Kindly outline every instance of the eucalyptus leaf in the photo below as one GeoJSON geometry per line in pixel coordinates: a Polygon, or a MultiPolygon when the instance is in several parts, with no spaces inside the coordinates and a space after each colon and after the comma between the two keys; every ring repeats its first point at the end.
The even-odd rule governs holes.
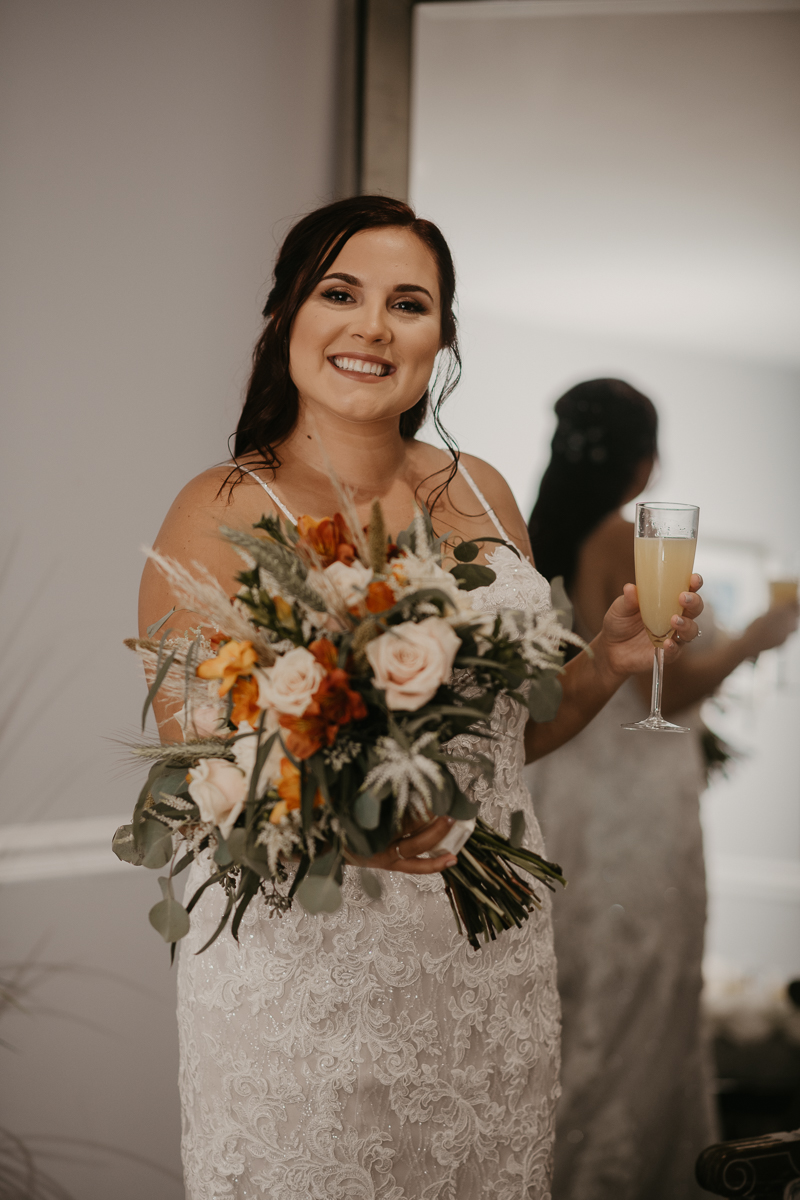
{"type": "Polygon", "coordinates": [[[165,615],[154,623],[147,627],[146,631],[148,638],[153,638],[176,611],[174,606],[165,615]]]}
{"type": "Polygon", "coordinates": [[[495,572],[490,567],[472,563],[459,563],[448,572],[455,577],[464,591],[471,591],[479,587],[491,585],[496,578],[495,572]]]}
{"type": "Polygon", "coordinates": [[[353,815],[360,826],[364,829],[371,830],[378,827],[380,820],[381,803],[371,791],[360,792],[356,798],[353,808],[353,815]]]}
{"type": "Polygon", "coordinates": [[[226,840],[222,836],[218,829],[217,834],[218,842],[217,847],[214,853],[214,860],[219,866],[224,867],[230,864],[234,861],[233,857],[228,847],[226,840]]]}
{"type": "Polygon", "coordinates": [[[164,880],[159,880],[165,897],[150,910],[149,917],[150,924],[154,927],[167,943],[173,943],[185,937],[190,928],[190,920],[188,912],[174,897],[171,893],[171,888],[164,888],[164,880]]]}
{"type": "Polygon", "coordinates": [[[509,840],[513,848],[519,848],[522,844],[526,828],[526,823],[524,814],[522,810],[515,810],[511,815],[510,832],[509,840]]]}
{"type": "Polygon", "coordinates": [[[245,853],[245,847],[247,835],[245,828],[233,828],[226,840],[229,853],[233,862],[238,863],[242,863],[245,853]]]}
{"type": "Polygon", "coordinates": [[[449,816],[456,820],[470,820],[476,817],[480,809],[480,804],[470,800],[460,789],[456,789],[456,793],[449,811],[449,816]]]}
{"type": "Polygon", "coordinates": [[[308,913],[313,915],[322,912],[333,913],[339,909],[342,902],[341,889],[338,883],[331,877],[313,876],[309,874],[304,879],[297,890],[296,894],[298,899],[308,913]]]}
{"type": "Polygon", "coordinates": [[[367,896],[374,900],[378,900],[382,897],[383,891],[382,886],[378,878],[373,872],[363,868],[359,868],[359,879],[362,889],[367,896]]]}
{"type": "Polygon", "coordinates": [[[311,876],[333,876],[340,861],[340,856],[335,850],[331,849],[314,859],[309,865],[308,874],[311,876]]]}
{"type": "Polygon", "coordinates": [[[159,802],[163,797],[175,796],[185,788],[187,770],[172,770],[160,776],[152,783],[150,790],[154,802],[159,802]]]}
{"type": "Polygon", "coordinates": [[[561,682],[554,672],[547,672],[539,678],[531,682],[527,698],[527,705],[531,719],[537,722],[548,722],[554,719],[557,714],[563,693],[561,682]]]}
{"type": "Polygon", "coordinates": [[[136,846],[133,836],[133,829],[131,824],[119,826],[112,839],[112,849],[115,855],[121,860],[135,866],[143,866],[144,854],[141,849],[136,846]]]}
{"type": "Polygon", "coordinates": [[[453,552],[454,556],[459,563],[468,563],[473,561],[477,556],[479,552],[479,548],[477,544],[470,541],[465,541],[456,546],[453,552]]]}
{"type": "Polygon", "coordinates": [[[172,833],[159,821],[151,819],[144,822],[140,843],[140,847],[143,855],[142,865],[150,870],[160,869],[167,865],[173,853],[172,833]]]}

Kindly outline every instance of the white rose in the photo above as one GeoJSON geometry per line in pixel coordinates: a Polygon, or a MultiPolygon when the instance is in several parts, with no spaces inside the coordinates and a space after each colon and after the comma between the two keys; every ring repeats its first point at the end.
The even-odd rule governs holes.
{"type": "Polygon", "coordinates": [[[189,770],[191,781],[188,788],[189,793],[198,806],[202,820],[218,826],[223,837],[227,838],[243,808],[247,792],[246,779],[239,767],[224,759],[201,759],[196,767],[189,770]]]}
{"type": "Polygon", "coordinates": [[[447,622],[439,617],[430,617],[419,623],[406,622],[393,627],[387,632],[367,644],[365,652],[373,670],[376,688],[384,690],[388,707],[395,710],[414,711],[432,699],[439,686],[451,678],[454,659],[460,646],[460,640],[447,622]]]}
{"type": "Polygon", "coordinates": [[[259,705],[263,708],[273,708],[283,714],[301,716],[306,710],[325,675],[324,669],[307,649],[298,647],[278,658],[273,668],[254,671],[259,687],[259,705]]]}
{"type": "MultiPolygon", "coordinates": [[[[246,721],[242,721],[238,727],[238,734],[246,736],[236,738],[232,747],[237,765],[244,774],[248,789],[255,764],[257,745],[256,730],[246,721]]],[[[276,738],[263,765],[255,793],[259,797],[269,784],[280,776],[280,762],[285,753],[279,738],[276,738]]],[[[265,719],[262,745],[279,727],[278,713],[270,708],[265,719]]]]}
{"type": "Polygon", "coordinates": [[[341,562],[335,562],[326,568],[323,573],[325,579],[331,583],[348,608],[356,606],[363,600],[367,588],[372,579],[372,571],[356,560],[351,567],[341,562]]]}

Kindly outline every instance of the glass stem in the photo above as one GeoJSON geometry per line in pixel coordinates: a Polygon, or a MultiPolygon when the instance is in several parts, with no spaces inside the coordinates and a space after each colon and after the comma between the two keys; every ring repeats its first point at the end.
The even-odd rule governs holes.
{"type": "Polygon", "coordinates": [[[662,645],[655,648],[653,669],[651,699],[651,711],[650,716],[661,718],[662,694],[662,687],[664,660],[664,650],[662,645]]]}

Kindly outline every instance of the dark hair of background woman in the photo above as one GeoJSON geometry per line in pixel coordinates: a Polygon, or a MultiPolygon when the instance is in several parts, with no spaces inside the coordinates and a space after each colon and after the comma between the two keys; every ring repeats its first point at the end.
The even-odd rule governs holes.
{"type": "Polygon", "coordinates": [[[437,380],[437,394],[433,399],[427,389],[414,406],[399,417],[401,437],[414,438],[431,410],[435,425],[454,458],[445,483],[436,491],[439,496],[457,470],[458,452],[454,442],[440,424],[439,409],[458,382],[461,364],[454,313],[455,273],[451,253],[437,225],[419,218],[406,203],[383,196],[357,196],[335,202],[306,215],[291,228],[282,245],[274,269],[274,283],[262,314],[268,322],[255,348],[252,371],[234,441],[235,457],[257,454],[266,467],[280,466],[279,447],[294,430],[298,417],[298,393],[289,373],[289,342],[295,316],[318,282],[324,277],[348,240],[359,231],[382,227],[403,227],[416,234],[431,252],[437,264],[441,298],[441,348],[446,351],[437,380]]]}
{"type": "Polygon", "coordinates": [[[544,474],[528,526],[536,567],[549,580],[562,575],[568,593],[575,577],[580,546],[601,521],[620,506],[642,460],[657,456],[657,413],[651,401],[627,383],[616,379],[597,379],[575,385],[556,402],[557,426],[551,445],[551,460],[544,474]]]}

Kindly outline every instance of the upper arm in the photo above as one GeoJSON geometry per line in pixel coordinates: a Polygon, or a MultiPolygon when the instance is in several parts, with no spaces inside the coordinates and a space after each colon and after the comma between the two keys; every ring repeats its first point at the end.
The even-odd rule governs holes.
{"type": "Polygon", "coordinates": [[[505,479],[499,471],[484,461],[472,455],[462,454],[461,456],[470,474],[490,505],[509,538],[528,559],[533,563],[533,556],[526,523],[520,511],[510,487],[505,479]]]}
{"type": "MultiPolygon", "coordinates": [[[[237,590],[236,575],[242,568],[241,558],[219,534],[219,524],[234,524],[233,507],[229,501],[226,488],[220,495],[220,486],[228,472],[224,469],[215,468],[200,475],[185,486],[175,499],[158,533],[153,547],[163,556],[174,559],[191,571],[195,563],[204,566],[217,578],[230,595],[237,590]]],[[[178,609],[168,624],[178,633],[202,623],[196,614],[181,609],[166,580],[149,558],[143,570],[139,595],[139,633],[143,637],[148,626],[158,620],[174,606],[178,609]]]]}

